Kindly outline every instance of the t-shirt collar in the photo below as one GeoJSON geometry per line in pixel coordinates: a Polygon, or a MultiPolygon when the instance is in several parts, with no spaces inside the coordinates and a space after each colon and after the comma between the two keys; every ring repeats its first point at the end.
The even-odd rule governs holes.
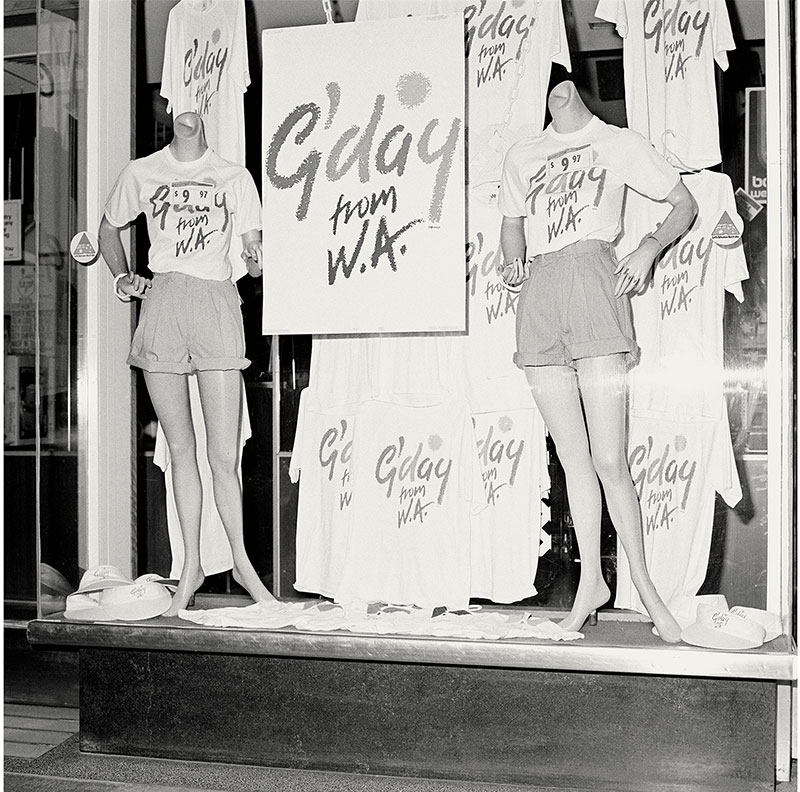
{"type": "Polygon", "coordinates": [[[552,122],[547,126],[546,133],[557,141],[567,142],[572,140],[581,139],[596,133],[597,129],[602,122],[596,115],[592,115],[589,121],[581,128],[572,132],[562,133],[557,132],[553,127],[552,122]]]}
{"type": "Polygon", "coordinates": [[[210,145],[199,159],[186,161],[178,160],[173,154],[168,143],[163,150],[171,166],[179,168],[192,168],[206,161],[209,157],[212,150],[210,145]]]}

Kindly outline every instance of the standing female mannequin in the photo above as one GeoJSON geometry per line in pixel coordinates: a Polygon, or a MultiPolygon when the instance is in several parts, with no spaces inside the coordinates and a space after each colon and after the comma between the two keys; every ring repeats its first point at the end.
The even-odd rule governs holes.
{"type": "Polygon", "coordinates": [[[242,495],[238,473],[238,462],[243,386],[241,372],[250,362],[244,357],[244,337],[238,293],[231,280],[230,243],[233,232],[241,235],[250,272],[261,264],[260,202],[251,176],[244,168],[224,160],[207,146],[200,116],[192,112],[180,114],[174,121],[174,137],[169,145],[152,155],[129,163],[121,173],[109,197],[99,232],[100,250],[115,278],[114,289],[121,300],[145,299],[127,363],[143,369],[146,385],[169,447],[176,504],[184,546],[184,564],[168,617],[185,608],[205,578],[199,558],[202,491],[189,398],[188,375],[196,375],[207,437],[208,462],[212,473],[214,498],[232,550],[234,579],[257,601],[273,600],[248,558],[243,541],[242,495]],[[145,211],[151,244],[148,263],[154,274],[152,281],[129,271],[119,229],[145,211]]]}
{"type": "Polygon", "coordinates": [[[607,602],[611,594],[602,576],[600,554],[601,486],[605,494],[608,510],[630,562],[632,579],[659,633],[668,643],[680,640],[680,628],[655,589],[645,565],[639,506],[626,459],[626,372],[639,355],[632,328],[629,294],[644,286],[656,255],[689,227],[697,208],[679,176],[638,133],[604,124],[585,107],[573,82],[564,81],[554,87],[547,100],[553,123],[542,133],[514,144],[505,158],[501,191],[503,279],[511,287],[522,285],[517,311],[517,364],[524,369],[534,398],[553,439],[566,475],[567,491],[581,559],[581,576],[572,609],[560,625],[568,630],[579,630],[590,613],[607,602]],[[643,239],[638,248],[617,264],[611,245],[621,231],[624,190],[628,186],[656,200],[665,200],[673,207],[661,226],[643,239]]]}

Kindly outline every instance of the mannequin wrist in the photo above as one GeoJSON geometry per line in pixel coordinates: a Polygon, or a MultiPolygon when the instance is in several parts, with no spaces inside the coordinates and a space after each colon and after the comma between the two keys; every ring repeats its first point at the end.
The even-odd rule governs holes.
{"type": "Polygon", "coordinates": [[[640,246],[644,244],[650,240],[654,241],[657,246],[660,253],[664,246],[654,233],[649,233],[644,236],[640,242],[640,246]]]}
{"type": "Polygon", "coordinates": [[[119,287],[119,281],[123,278],[133,274],[129,271],[123,271],[115,276],[113,284],[113,289],[115,294],[120,301],[128,302],[132,299],[130,295],[120,292],[119,287]]]}

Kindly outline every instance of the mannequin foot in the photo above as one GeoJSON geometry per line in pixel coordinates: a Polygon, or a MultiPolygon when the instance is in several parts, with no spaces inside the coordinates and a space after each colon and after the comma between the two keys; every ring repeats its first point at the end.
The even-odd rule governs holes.
{"type": "Polygon", "coordinates": [[[659,636],[662,640],[668,643],[678,643],[681,638],[681,627],[662,601],[653,607],[648,608],[648,612],[655,626],[659,636]]]}
{"type": "Polygon", "coordinates": [[[580,584],[570,613],[565,619],[558,623],[561,628],[568,631],[580,631],[589,616],[610,599],[610,590],[603,580],[599,580],[587,587],[580,584]]]}
{"type": "Polygon", "coordinates": [[[234,565],[232,571],[232,575],[236,583],[244,588],[255,602],[268,602],[275,601],[275,597],[266,588],[251,564],[247,564],[247,567],[243,569],[234,565]]]}
{"type": "Polygon", "coordinates": [[[185,572],[180,578],[177,590],[173,596],[172,602],[169,608],[163,615],[166,616],[174,616],[178,615],[178,611],[187,608],[194,597],[195,593],[204,582],[205,576],[201,569],[191,572],[185,572]]]}

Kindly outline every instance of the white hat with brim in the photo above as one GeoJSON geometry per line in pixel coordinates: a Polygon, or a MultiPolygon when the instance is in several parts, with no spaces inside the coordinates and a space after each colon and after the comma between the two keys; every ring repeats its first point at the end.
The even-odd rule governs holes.
{"type": "Polygon", "coordinates": [[[121,572],[118,567],[111,565],[101,565],[88,569],[82,576],[79,587],[75,593],[83,594],[92,592],[101,591],[109,588],[129,586],[134,582],[121,572]]]}
{"type": "Polygon", "coordinates": [[[115,619],[127,621],[138,621],[152,618],[162,615],[170,606],[172,598],[169,592],[162,584],[155,582],[142,582],[129,585],[125,587],[111,588],[104,591],[101,597],[102,609],[115,619]]]}
{"type": "Polygon", "coordinates": [[[159,583],[174,593],[177,589],[179,583],[178,579],[165,578],[155,573],[146,573],[136,578],[133,582],[138,583],[152,582],[159,583]]]}
{"type": "Polygon", "coordinates": [[[741,650],[760,647],[764,642],[766,631],[760,624],[737,615],[728,610],[722,610],[706,605],[698,605],[696,621],[682,631],[681,640],[692,645],[707,648],[729,650],[741,650]]]}
{"type": "Polygon", "coordinates": [[[765,636],[764,643],[769,642],[783,634],[783,628],[780,616],[778,614],[761,609],[742,606],[735,606],[730,609],[731,613],[743,618],[761,625],[765,631],[765,636]]]}
{"type": "MultiPolygon", "coordinates": [[[[711,595],[680,596],[668,601],[668,609],[678,623],[681,629],[685,629],[696,621],[698,606],[703,605],[713,606],[716,610],[728,610],[728,604],[724,595],[715,594],[711,595]]],[[[658,629],[654,626],[651,631],[654,635],[659,636],[658,629]]]]}
{"type": "Polygon", "coordinates": [[[66,607],[64,615],[66,619],[81,621],[112,621],[116,619],[108,614],[103,607],[101,600],[102,592],[84,594],[74,593],[66,597],[66,607]]]}

